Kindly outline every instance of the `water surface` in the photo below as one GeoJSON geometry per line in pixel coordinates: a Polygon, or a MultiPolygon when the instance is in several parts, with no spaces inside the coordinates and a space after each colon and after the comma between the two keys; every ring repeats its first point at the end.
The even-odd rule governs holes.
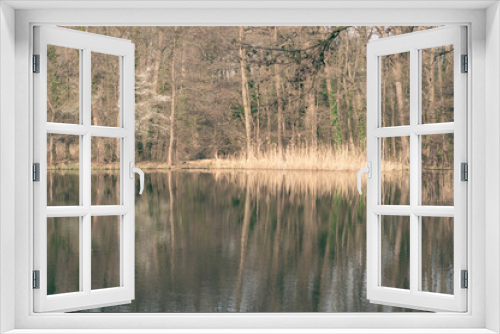
{"type": "MultiPolygon", "coordinates": [[[[366,197],[358,195],[354,172],[254,171],[176,171],[172,172],[147,172],[144,194],[136,197],[136,298],[131,304],[90,310],[94,312],[352,312],[409,311],[370,303],[366,298],[366,197]]],[[[78,290],[78,264],[71,260],[78,254],[77,225],[57,224],[52,223],[48,236],[49,252],[49,286],[57,293],[78,290]]],[[[425,234],[423,285],[426,291],[453,293],[453,271],[452,224],[434,224],[431,233],[425,234]]],[[[409,284],[409,231],[402,216],[383,221],[383,284],[407,288],[409,284]]],[[[119,269],[116,223],[93,222],[92,245],[92,286],[106,287],[115,282],[119,269]]],[[[117,173],[101,172],[93,174],[93,197],[98,203],[108,204],[116,195],[117,173]]],[[[78,184],[78,173],[49,173],[50,183],[61,185],[48,193],[58,206],[75,199],[62,193],[65,185],[78,184]]],[[[407,173],[400,172],[383,179],[388,183],[386,197],[395,200],[407,193],[407,173]]],[[[435,193],[450,181],[447,175],[439,174],[431,184],[435,193]]]]}

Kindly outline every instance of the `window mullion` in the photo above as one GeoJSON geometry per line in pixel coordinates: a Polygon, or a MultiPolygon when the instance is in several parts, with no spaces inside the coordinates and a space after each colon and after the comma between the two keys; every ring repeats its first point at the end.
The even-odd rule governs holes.
{"type": "MultiPolygon", "coordinates": [[[[84,242],[83,238],[84,234],[84,223],[85,225],[84,217],[79,216],[79,291],[84,291],[85,288],[84,283],[84,260],[88,260],[84,256],[84,242]]],[[[84,58],[83,50],[79,49],[79,121],[80,119],[79,125],[84,124],[84,99],[83,95],[84,67],[84,58]]],[[[82,206],[84,205],[84,177],[81,172],[83,170],[84,154],[84,150],[82,149],[84,146],[84,138],[81,134],[79,137],[79,148],[80,146],[79,155],[79,171],[80,169],[79,178],[79,205],[82,206]]]]}
{"type": "MultiPolygon", "coordinates": [[[[82,219],[82,232],[80,236],[82,260],[80,265],[81,269],[81,276],[83,279],[83,291],[90,293],[91,289],[91,216],[89,211],[82,219]]],[[[80,95],[82,99],[82,124],[86,127],[91,127],[91,52],[88,48],[83,50],[82,69],[81,73],[82,77],[81,91],[80,95]]],[[[81,166],[81,171],[83,195],[83,205],[90,210],[91,202],[91,135],[88,131],[82,138],[82,144],[81,149],[82,153],[81,166]]]]}
{"type": "Polygon", "coordinates": [[[80,265],[81,269],[80,277],[82,277],[83,281],[83,291],[89,293],[90,293],[91,289],[91,218],[90,214],[86,214],[82,219],[82,232],[84,232],[80,235],[82,254],[82,261],[80,265]]]}
{"type": "Polygon", "coordinates": [[[420,244],[419,239],[419,217],[415,214],[414,209],[419,205],[419,183],[420,179],[419,156],[419,136],[413,132],[413,130],[419,123],[419,93],[420,87],[419,78],[419,69],[418,50],[414,48],[410,52],[410,126],[412,130],[410,134],[410,206],[411,210],[410,219],[410,290],[413,294],[419,290],[419,267],[420,262],[419,255],[420,244]]]}
{"type": "Polygon", "coordinates": [[[421,124],[413,126],[406,126],[384,127],[377,128],[373,130],[373,135],[378,138],[393,137],[397,137],[408,136],[412,133],[420,135],[428,135],[441,134],[454,133],[455,127],[454,122],[449,122],[447,123],[421,124]]]}
{"type": "Polygon", "coordinates": [[[379,127],[372,130],[373,131],[373,135],[378,138],[391,137],[396,137],[409,136],[412,130],[410,126],[396,126],[394,127],[379,127]]]}

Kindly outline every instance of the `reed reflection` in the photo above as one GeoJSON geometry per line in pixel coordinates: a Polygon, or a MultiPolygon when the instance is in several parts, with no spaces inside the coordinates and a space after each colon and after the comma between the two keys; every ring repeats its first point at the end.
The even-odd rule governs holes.
{"type": "MultiPolygon", "coordinates": [[[[366,199],[357,193],[355,176],[350,172],[238,171],[175,171],[160,173],[147,173],[144,194],[136,197],[136,298],[131,304],[90,310],[93,312],[355,312],[410,311],[403,309],[371,304],[366,298],[366,199]]],[[[449,267],[453,255],[440,250],[442,243],[451,240],[445,232],[435,228],[432,243],[426,246],[436,248],[439,254],[427,268],[431,271],[449,267]]],[[[388,228],[383,237],[391,245],[390,249],[407,249],[403,242],[409,239],[408,230],[403,229],[394,233],[388,228]]],[[[408,270],[392,267],[389,262],[383,276],[394,283],[407,280],[408,270]]],[[[93,175],[94,181],[109,189],[117,189],[111,182],[117,182],[117,178],[93,175]]],[[[399,177],[393,176],[385,181],[395,183],[385,189],[401,193],[399,177]]],[[[119,267],[103,258],[99,266],[118,273],[119,267]]],[[[452,279],[443,279],[446,275],[429,273],[428,277],[440,277],[440,284],[452,284],[452,279]]],[[[53,173],[52,178],[62,177],[61,173],[53,173]]],[[[103,191],[92,196],[106,196],[103,191]]],[[[100,237],[103,246],[107,242],[100,237]]]]}

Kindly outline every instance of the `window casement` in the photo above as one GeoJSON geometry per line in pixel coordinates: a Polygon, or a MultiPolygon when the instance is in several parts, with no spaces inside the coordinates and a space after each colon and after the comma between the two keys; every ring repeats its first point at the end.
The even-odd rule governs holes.
{"type": "MultiPolygon", "coordinates": [[[[367,52],[367,159],[370,176],[367,181],[367,297],[371,302],[434,311],[466,311],[467,291],[462,281],[463,271],[467,271],[467,182],[461,178],[462,163],[467,163],[466,113],[467,105],[467,76],[463,62],[466,55],[466,28],[457,26],[439,28],[376,40],[368,43],[367,52]],[[422,255],[422,241],[424,229],[429,227],[423,222],[429,217],[442,217],[436,221],[441,224],[450,223],[444,217],[451,218],[452,229],[449,240],[453,242],[453,294],[437,293],[423,290],[422,281],[422,268],[425,260],[422,255]],[[430,111],[425,109],[429,104],[424,102],[432,97],[422,95],[424,54],[426,49],[445,47],[441,52],[452,52],[454,61],[452,73],[454,81],[453,94],[453,108],[446,122],[438,123],[424,122],[423,114],[430,111]],[[428,199],[429,194],[423,191],[423,142],[430,136],[439,136],[445,145],[453,145],[452,169],[454,170],[452,183],[454,189],[449,207],[428,199]],[[382,58],[402,54],[409,58],[409,119],[401,120],[397,126],[388,126],[383,122],[384,112],[383,96],[387,92],[382,90],[382,58]],[[382,232],[385,216],[407,218],[396,220],[396,225],[406,225],[410,232],[409,271],[409,286],[402,288],[402,284],[383,282],[382,232]],[[382,151],[383,141],[390,138],[399,139],[405,138],[409,151],[409,203],[400,201],[384,201],[382,193],[383,184],[382,169],[383,160],[382,151]]],[[[438,61],[437,57],[430,61],[438,61]]]]}
{"type": "Polygon", "coordinates": [[[71,311],[127,303],[134,299],[135,282],[134,277],[135,208],[134,183],[135,128],[134,105],[134,46],[130,41],[55,27],[37,26],[34,30],[34,104],[35,111],[34,130],[34,161],[38,169],[37,182],[34,182],[34,271],[36,278],[34,293],[34,312],[71,311]],[[47,146],[48,136],[61,135],[67,137],[76,137],[79,144],[79,185],[78,202],[71,206],[61,206],[56,203],[48,203],[47,192],[51,186],[47,181],[47,146]],[[52,82],[56,78],[48,78],[48,47],[61,47],[74,49],[75,63],[79,65],[79,82],[75,90],[79,103],[73,124],[63,123],[65,119],[47,120],[47,105],[52,106],[47,96],[47,82],[52,82]],[[65,224],[79,224],[79,235],[72,241],[79,244],[77,288],[63,293],[48,293],[48,262],[47,229],[50,220],[51,225],[60,228],[65,224]],[[92,109],[92,84],[91,79],[92,57],[98,54],[111,55],[119,58],[119,84],[120,94],[117,121],[106,124],[115,126],[103,126],[91,115],[99,112],[92,109]],[[97,139],[108,138],[117,142],[120,196],[115,205],[100,205],[92,200],[91,188],[94,186],[91,179],[93,150],[103,150],[93,141],[97,139]],[[96,288],[93,283],[91,235],[99,232],[99,225],[110,225],[116,232],[118,240],[117,250],[119,262],[116,285],[96,288]],[[96,217],[111,217],[111,220],[97,220],[96,217]]]}

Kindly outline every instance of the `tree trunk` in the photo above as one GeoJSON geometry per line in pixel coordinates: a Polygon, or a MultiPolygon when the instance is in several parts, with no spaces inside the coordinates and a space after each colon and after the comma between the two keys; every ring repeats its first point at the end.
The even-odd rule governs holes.
{"type": "MultiPolygon", "coordinates": [[[[346,115],[344,105],[342,102],[342,83],[341,78],[343,73],[340,69],[340,76],[338,72],[335,79],[336,83],[335,85],[336,89],[334,93],[335,95],[335,100],[338,101],[337,106],[337,115],[338,115],[341,132],[340,133],[342,144],[342,148],[344,152],[348,150],[349,141],[349,137],[347,123],[348,115],[346,115]]],[[[334,68],[340,68],[341,64],[339,59],[334,65],[334,68]]]]}
{"type": "Polygon", "coordinates": [[[354,145],[354,132],[352,116],[353,113],[352,108],[352,101],[349,84],[348,80],[346,79],[350,77],[350,61],[351,63],[350,57],[349,38],[346,39],[345,56],[345,61],[344,68],[345,70],[343,84],[344,82],[344,86],[343,93],[344,91],[345,100],[347,115],[346,114],[347,122],[347,132],[349,144],[349,151],[354,152],[356,148],[354,145]]]}
{"type": "Polygon", "coordinates": [[[252,142],[251,129],[251,113],[249,101],[248,86],[248,82],[246,72],[247,63],[246,62],[246,54],[244,50],[242,45],[243,41],[243,27],[241,26],[239,27],[240,49],[239,47],[240,59],[241,83],[243,105],[245,118],[246,142],[246,158],[248,162],[253,156],[252,151],[252,147],[251,140],[252,142]]]}
{"type": "Polygon", "coordinates": [[[309,76],[307,78],[307,90],[308,90],[307,94],[308,106],[307,108],[309,120],[309,124],[311,137],[310,141],[311,145],[311,152],[317,152],[317,119],[316,100],[313,77],[309,76]]]}
{"type": "MultiPolygon", "coordinates": [[[[405,117],[409,111],[405,109],[404,97],[402,81],[402,68],[401,64],[400,55],[396,55],[393,71],[395,80],[395,90],[396,100],[397,112],[400,118],[400,125],[405,125],[405,117]]],[[[401,163],[406,164],[409,160],[408,152],[409,146],[409,138],[406,136],[401,137],[402,141],[401,156],[401,163]]]]}
{"type": "MultiPolygon", "coordinates": [[[[282,153],[283,149],[282,140],[282,134],[283,112],[283,108],[282,87],[281,80],[280,67],[276,59],[275,68],[275,84],[277,99],[278,110],[277,111],[277,119],[278,129],[277,133],[278,149],[278,153],[279,159],[282,159],[282,153]]],[[[278,27],[275,27],[275,33],[274,35],[276,46],[278,45],[278,27]]]]}
{"type": "Polygon", "coordinates": [[[163,45],[164,29],[161,27],[157,27],[156,32],[157,30],[157,48],[155,56],[153,72],[152,89],[152,93],[154,94],[158,94],[158,87],[159,71],[162,57],[163,49],[163,45]]]}
{"type": "Polygon", "coordinates": [[[333,92],[332,86],[336,83],[332,77],[332,73],[330,63],[330,57],[328,57],[325,62],[326,85],[327,91],[330,110],[330,127],[329,125],[331,135],[330,136],[330,143],[337,149],[341,148],[342,142],[342,137],[340,131],[340,126],[338,114],[338,108],[337,104],[336,97],[333,92]]]}
{"type": "MultiPolygon", "coordinates": [[[[271,152],[272,147],[271,138],[271,116],[270,107],[268,106],[266,106],[267,128],[266,138],[267,148],[268,152],[271,152]]],[[[265,95],[267,95],[267,86],[263,86],[265,87],[265,95]]]]}
{"type": "Polygon", "coordinates": [[[257,106],[257,120],[256,131],[255,140],[257,148],[257,157],[261,156],[260,155],[260,122],[261,106],[260,102],[261,96],[260,91],[261,79],[260,72],[261,70],[259,65],[258,73],[257,90],[256,94],[257,106]]]}
{"type": "Polygon", "coordinates": [[[176,86],[176,80],[175,65],[176,55],[177,33],[177,27],[175,27],[174,45],[173,45],[171,65],[171,102],[170,125],[170,137],[169,146],[167,166],[172,167],[173,163],[173,152],[175,140],[175,120],[176,86]]]}
{"type": "MultiPolygon", "coordinates": [[[[177,100],[177,114],[178,114],[177,118],[181,118],[185,115],[186,107],[186,100],[184,95],[185,91],[184,89],[185,85],[186,77],[186,55],[185,48],[187,43],[184,38],[179,38],[180,47],[180,61],[181,65],[180,82],[178,87],[179,89],[177,100]]],[[[178,140],[179,134],[174,144],[174,149],[175,157],[174,161],[179,161],[178,157],[179,151],[178,145],[181,144],[182,145],[186,142],[182,138],[183,133],[180,130],[179,133],[182,139],[178,140]]]]}
{"type": "MultiPolygon", "coordinates": [[[[53,135],[49,135],[51,136],[46,136],[49,138],[49,142],[47,146],[49,148],[50,152],[47,158],[47,165],[52,168],[55,166],[53,166],[55,158],[54,153],[55,145],[54,147],[53,135]]],[[[47,98],[47,102],[48,106],[51,110],[51,118],[49,121],[53,122],[56,114],[54,109],[51,103],[50,98],[47,98]]],[[[52,189],[50,188],[49,188],[47,189],[52,189]]]]}
{"type": "MultiPolygon", "coordinates": [[[[424,123],[431,123],[437,122],[438,116],[438,111],[435,105],[436,98],[435,85],[436,80],[435,76],[434,65],[434,57],[437,56],[435,51],[431,49],[428,53],[428,70],[426,74],[427,80],[427,84],[426,84],[428,92],[423,92],[428,94],[426,94],[426,99],[428,104],[428,108],[423,114],[423,119],[424,123]]],[[[439,66],[437,63],[437,69],[439,66]]]]}

